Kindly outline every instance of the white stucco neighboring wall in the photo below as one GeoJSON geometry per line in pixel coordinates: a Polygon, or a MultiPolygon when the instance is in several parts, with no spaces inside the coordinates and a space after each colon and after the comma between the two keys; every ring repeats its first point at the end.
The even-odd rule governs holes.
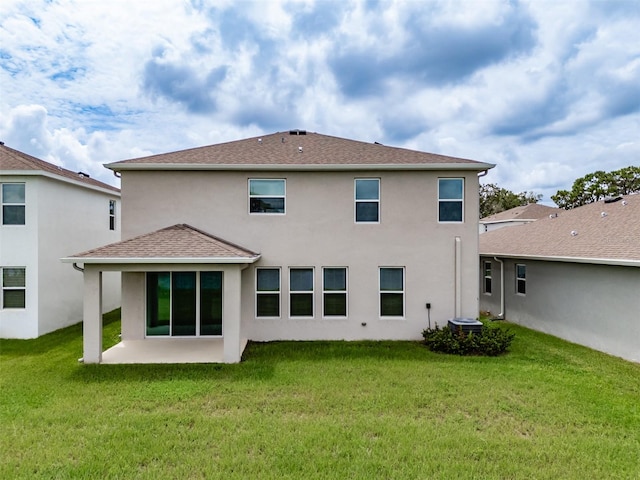
{"type": "Polygon", "coordinates": [[[36,178],[23,176],[10,176],[2,175],[2,183],[25,183],[25,225],[0,225],[0,267],[25,267],[25,309],[0,309],[0,338],[34,338],[38,336],[38,320],[39,298],[37,294],[39,287],[38,249],[38,233],[39,213],[38,209],[39,195],[36,178]]]}
{"type": "MultiPolygon", "coordinates": [[[[120,240],[120,200],[117,192],[109,193],[38,175],[16,176],[3,175],[3,182],[25,182],[26,220],[24,226],[1,226],[1,241],[0,265],[5,266],[26,266],[26,309],[4,309],[0,311],[0,336],[4,338],[34,338],[52,331],[81,321],[83,308],[83,276],[69,264],[63,264],[59,259],[71,254],[120,240]],[[109,230],[109,200],[115,200],[117,205],[116,230],[109,230]]],[[[120,273],[109,273],[103,278],[104,301],[104,312],[120,306],[120,273]]]]}
{"type": "MultiPolygon", "coordinates": [[[[629,266],[597,265],[581,263],[504,259],[505,288],[505,319],[601,351],[640,363],[640,268],[629,266]],[[515,264],[526,264],[526,295],[515,293],[515,264]]],[[[497,316],[500,308],[500,264],[493,259],[481,257],[481,268],[484,261],[492,261],[493,285],[491,296],[484,294],[481,289],[480,308],[497,316]]]]}
{"type": "MultiPolygon", "coordinates": [[[[432,303],[431,320],[440,324],[455,316],[476,317],[478,313],[478,234],[477,230],[478,190],[477,171],[421,171],[313,172],[171,171],[122,171],[123,217],[123,240],[176,224],[185,223],[261,254],[261,259],[241,272],[243,337],[260,341],[284,339],[303,340],[326,339],[419,339],[427,323],[426,302],[432,303]],[[249,214],[248,182],[250,178],[286,178],[286,214],[249,214]],[[379,312],[379,267],[405,267],[405,316],[400,319],[381,319],[379,312]],[[322,318],[322,267],[346,267],[348,271],[348,318],[322,318]],[[289,318],[289,270],[292,266],[314,268],[314,318],[289,318]],[[255,318],[256,267],[277,267],[281,270],[280,318],[255,318]],[[438,177],[465,178],[464,223],[438,223],[438,177]],[[356,224],[354,220],[354,182],[355,178],[380,178],[380,224],[356,224]]],[[[123,302],[123,331],[141,331],[145,317],[136,315],[137,320],[124,315],[128,311],[139,312],[139,306],[125,304],[145,297],[140,283],[132,277],[129,283],[138,293],[128,292],[123,302]],[[140,322],[134,329],[126,325],[127,321],[140,322]]]]}

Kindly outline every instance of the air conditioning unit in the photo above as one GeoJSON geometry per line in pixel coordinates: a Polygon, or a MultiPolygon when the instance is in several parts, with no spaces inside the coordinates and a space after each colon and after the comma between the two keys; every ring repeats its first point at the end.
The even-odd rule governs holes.
{"type": "Polygon", "coordinates": [[[457,317],[448,320],[448,325],[452,332],[457,332],[461,330],[464,334],[472,333],[475,335],[480,335],[482,332],[483,323],[473,318],[465,318],[457,317]]]}

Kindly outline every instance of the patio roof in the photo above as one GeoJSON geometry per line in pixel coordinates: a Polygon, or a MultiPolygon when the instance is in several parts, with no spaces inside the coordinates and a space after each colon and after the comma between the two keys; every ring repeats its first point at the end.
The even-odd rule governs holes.
{"type": "Polygon", "coordinates": [[[68,263],[104,264],[205,263],[253,263],[260,259],[259,254],[205,232],[186,224],[178,224],[126,240],[97,248],[60,259],[68,263]]]}

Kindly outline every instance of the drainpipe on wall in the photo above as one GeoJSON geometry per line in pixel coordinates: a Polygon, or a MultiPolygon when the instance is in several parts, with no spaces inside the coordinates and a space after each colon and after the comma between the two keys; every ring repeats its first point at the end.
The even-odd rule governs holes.
{"type": "Polygon", "coordinates": [[[454,311],[455,313],[454,317],[457,318],[461,317],[461,237],[455,237],[455,307],[454,311]]]}
{"type": "Polygon", "coordinates": [[[72,265],[75,270],[82,272],[84,272],[84,268],[79,267],[75,261],[72,265]]]}
{"type": "Polygon", "coordinates": [[[491,320],[504,320],[505,308],[505,296],[504,294],[505,290],[504,267],[504,262],[497,257],[493,257],[496,262],[500,263],[500,312],[497,317],[491,320]]]}

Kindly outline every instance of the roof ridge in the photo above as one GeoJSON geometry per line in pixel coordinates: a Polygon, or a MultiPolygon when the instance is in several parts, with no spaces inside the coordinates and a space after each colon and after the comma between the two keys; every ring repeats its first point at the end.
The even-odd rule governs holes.
{"type": "Polygon", "coordinates": [[[495,166],[486,162],[395,146],[386,146],[376,142],[368,142],[316,133],[312,132],[296,135],[290,132],[278,132],[247,138],[127,159],[105,164],[106,167],[115,171],[153,168],[164,169],[237,169],[250,167],[260,169],[284,168],[299,169],[342,169],[346,167],[353,167],[359,169],[384,168],[409,169],[433,169],[448,166],[455,169],[474,170],[484,170],[495,166]]]}

